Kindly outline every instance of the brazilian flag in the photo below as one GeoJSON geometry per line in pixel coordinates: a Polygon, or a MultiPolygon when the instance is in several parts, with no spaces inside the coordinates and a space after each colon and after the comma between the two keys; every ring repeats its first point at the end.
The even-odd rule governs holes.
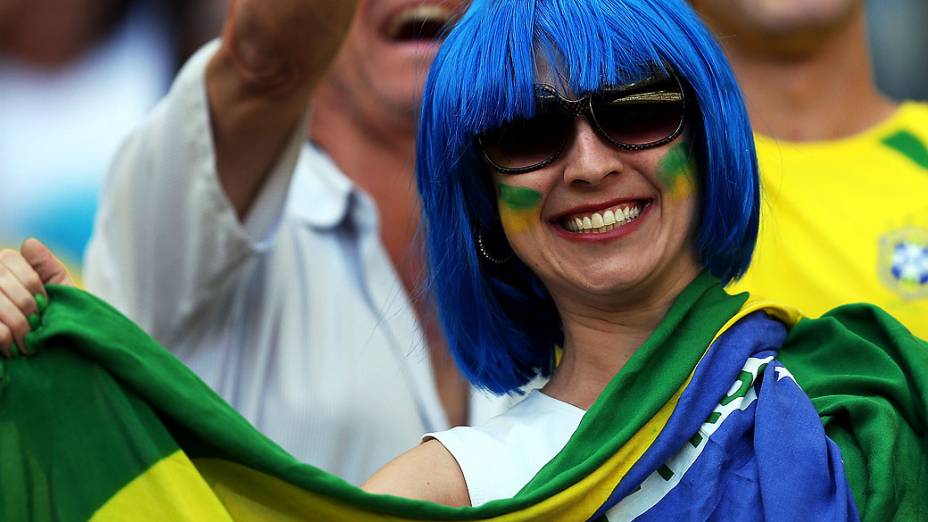
{"type": "Polygon", "coordinates": [[[107,304],[80,290],[51,286],[41,325],[26,338],[28,347],[39,354],[0,362],[0,519],[13,521],[132,520],[699,520],[927,520],[928,511],[928,346],[878,309],[862,305],[844,307],[820,319],[801,318],[792,310],[756,299],[726,294],[713,277],[703,274],[681,294],[657,330],[610,383],[563,450],[514,497],[475,507],[453,508],[415,500],[368,494],[332,475],[299,462],[253,428],[163,348],[107,304]]]}

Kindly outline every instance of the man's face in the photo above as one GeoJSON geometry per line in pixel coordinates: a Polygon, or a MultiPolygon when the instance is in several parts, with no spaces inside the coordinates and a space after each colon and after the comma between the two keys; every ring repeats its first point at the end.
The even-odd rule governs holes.
{"type": "Polygon", "coordinates": [[[759,50],[767,49],[771,52],[783,50],[801,51],[815,45],[848,22],[856,11],[863,8],[863,0],[692,0],[692,5],[721,38],[732,45],[747,45],[759,50]],[[731,37],[731,42],[726,41],[731,37]]]}
{"type": "Polygon", "coordinates": [[[330,79],[346,95],[346,103],[364,111],[370,111],[373,104],[378,111],[385,109],[392,112],[413,113],[419,106],[423,83],[440,44],[440,37],[450,22],[461,15],[469,0],[362,0],[343,48],[333,66],[330,79]]]}

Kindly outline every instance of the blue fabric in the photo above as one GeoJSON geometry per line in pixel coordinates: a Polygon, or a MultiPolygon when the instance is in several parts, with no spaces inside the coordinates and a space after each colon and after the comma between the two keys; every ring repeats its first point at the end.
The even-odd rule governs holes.
{"type": "Polygon", "coordinates": [[[827,437],[811,401],[776,357],[778,348],[786,340],[786,327],[759,311],[741,320],[710,347],[662,432],[593,518],[651,520],[785,520],[859,520],[837,445],[827,437]],[[713,422],[714,412],[730,411],[713,422]]]}

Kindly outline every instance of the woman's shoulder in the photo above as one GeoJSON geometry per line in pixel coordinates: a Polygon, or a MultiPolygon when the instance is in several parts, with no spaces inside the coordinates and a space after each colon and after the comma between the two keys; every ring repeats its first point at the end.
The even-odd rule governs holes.
{"type": "Polygon", "coordinates": [[[534,390],[521,402],[505,413],[475,427],[457,427],[447,431],[429,434],[428,437],[438,440],[454,457],[464,477],[469,497],[473,505],[480,505],[493,500],[512,497],[518,493],[544,465],[562,449],[582,419],[584,411],[574,406],[534,390]]]}
{"type": "Polygon", "coordinates": [[[362,487],[370,492],[383,493],[426,500],[453,506],[478,505],[497,499],[512,497],[565,445],[583,416],[583,410],[534,390],[525,399],[506,412],[478,426],[459,426],[446,431],[427,434],[424,443],[394,460],[371,477],[362,487]]]}
{"type": "Polygon", "coordinates": [[[453,455],[437,440],[431,439],[399,456],[371,476],[361,487],[371,493],[391,495],[434,502],[451,506],[470,506],[471,503],[463,473],[453,455]]]}

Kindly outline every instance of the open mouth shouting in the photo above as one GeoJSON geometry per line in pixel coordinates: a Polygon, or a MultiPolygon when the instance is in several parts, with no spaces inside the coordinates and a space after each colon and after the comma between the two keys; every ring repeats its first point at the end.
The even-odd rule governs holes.
{"type": "Polygon", "coordinates": [[[453,22],[456,14],[453,10],[443,5],[427,4],[419,4],[406,7],[392,14],[382,28],[382,34],[389,40],[395,43],[439,43],[441,38],[453,22]]]}

